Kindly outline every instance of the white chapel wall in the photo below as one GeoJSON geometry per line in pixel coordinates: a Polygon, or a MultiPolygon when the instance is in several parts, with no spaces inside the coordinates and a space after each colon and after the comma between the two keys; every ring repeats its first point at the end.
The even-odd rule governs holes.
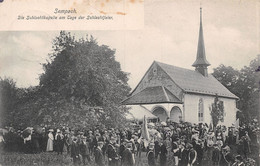
{"type": "MultiPolygon", "coordinates": [[[[185,94],[184,99],[184,108],[185,118],[184,120],[189,122],[196,123],[202,122],[204,123],[208,123],[208,125],[211,121],[211,117],[210,112],[211,105],[214,101],[215,96],[200,95],[194,94],[185,94]],[[203,121],[199,121],[198,113],[199,107],[199,101],[201,97],[203,101],[204,116],[203,114],[203,121]]],[[[236,104],[236,100],[227,98],[219,97],[220,100],[224,102],[224,108],[225,112],[224,121],[223,123],[219,123],[228,126],[230,126],[235,122],[236,118],[236,110],[237,112],[236,104]]]]}

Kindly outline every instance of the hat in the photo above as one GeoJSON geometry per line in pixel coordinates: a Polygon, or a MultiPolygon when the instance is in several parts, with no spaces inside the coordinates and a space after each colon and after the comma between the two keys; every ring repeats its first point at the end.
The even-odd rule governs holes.
{"type": "Polygon", "coordinates": [[[213,146],[217,146],[219,145],[215,143],[214,145],[213,143],[213,146]]]}
{"type": "Polygon", "coordinates": [[[193,145],[189,143],[185,146],[188,148],[193,148],[193,145]]]}
{"type": "Polygon", "coordinates": [[[149,149],[153,149],[155,144],[152,142],[150,143],[149,144],[149,149]]]}
{"type": "Polygon", "coordinates": [[[49,129],[49,132],[54,132],[54,130],[53,129],[49,129]]]}
{"type": "Polygon", "coordinates": [[[239,155],[238,154],[235,158],[240,161],[242,161],[243,160],[241,156],[239,155]]]}
{"type": "Polygon", "coordinates": [[[225,146],[223,149],[223,150],[230,151],[230,147],[229,146],[225,146]]]}
{"type": "Polygon", "coordinates": [[[58,133],[62,132],[58,129],[57,128],[57,133],[58,133]]]}
{"type": "Polygon", "coordinates": [[[104,143],[103,141],[98,141],[97,145],[98,143],[98,146],[105,144],[104,143]]]}
{"type": "Polygon", "coordinates": [[[132,142],[127,142],[126,147],[128,148],[132,148],[132,142]]]}

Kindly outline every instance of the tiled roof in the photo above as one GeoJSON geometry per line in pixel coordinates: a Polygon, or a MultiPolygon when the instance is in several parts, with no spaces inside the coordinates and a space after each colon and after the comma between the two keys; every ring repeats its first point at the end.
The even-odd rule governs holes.
{"type": "Polygon", "coordinates": [[[154,62],[156,63],[165,71],[178,86],[186,92],[191,93],[195,93],[211,95],[216,95],[225,97],[234,98],[238,99],[239,98],[232,93],[218,81],[215,77],[210,74],[206,77],[194,70],[191,70],[174,66],[166,64],[159,62],[154,62]]]}
{"type": "Polygon", "coordinates": [[[153,87],[148,87],[134,95],[129,97],[130,98],[125,99],[122,103],[126,105],[129,104],[143,104],[162,103],[182,103],[177,97],[170,92],[167,88],[160,86],[157,86],[153,87]]]}
{"type": "Polygon", "coordinates": [[[147,119],[157,119],[157,117],[151,113],[148,109],[141,105],[132,105],[128,111],[129,111],[126,115],[126,119],[131,120],[137,120],[142,121],[145,115],[147,119]]]}

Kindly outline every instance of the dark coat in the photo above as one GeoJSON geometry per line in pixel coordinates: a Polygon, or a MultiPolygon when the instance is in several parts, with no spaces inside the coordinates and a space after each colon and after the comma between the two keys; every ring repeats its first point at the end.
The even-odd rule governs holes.
{"type": "Polygon", "coordinates": [[[163,144],[162,146],[161,144],[160,153],[160,165],[162,166],[166,166],[167,162],[167,152],[168,154],[166,146],[163,144]]]}
{"type": "Polygon", "coordinates": [[[81,143],[79,146],[80,150],[80,154],[83,156],[86,156],[90,154],[89,149],[89,142],[84,142],[86,143],[82,142],[81,143]]]}
{"type": "Polygon", "coordinates": [[[99,166],[104,166],[105,165],[103,153],[99,148],[96,148],[95,151],[94,155],[95,157],[95,163],[99,166]]]}
{"type": "Polygon", "coordinates": [[[152,150],[150,151],[149,151],[147,156],[148,158],[148,165],[151,166],[155,166],[156,164],[155,158],[155,154],[153,150],[152,150]]]}
{"type": "Polygon", "coordinates": [[[72,142],[71,149],[71,157],[74,158],[79,156],[80,152],[78,143],[72,142]]]}
{"type": "Polygon", "coordinates": [[[118,164],[119,156],[116,151],[115,147],[111,144],[108,144],[107,149],[108,163],[109,166],[117,166],[118,164]]]}
{"type": "Polygon", "coordinates": [[[187,166],[188,164],[188,156],[189,152],[188,149],[184,148],[186,149],[181,150],[180,148],[179,153],[180,162],[179,160],[179,166],[187,166]]]}
{"type": "Polygon", "coordinates": [[[193,149],[192,148],[189,152],[188,156],[189,158],[188,159],[188,163],[191,164],[196,162],[197,158],[197,152],[193,149]]]}
{"type": "Polygon", "coordinates": [[[122,157],[122,166],[133,166],[134,164],[132,153],[130,149],[126,148],[123,152],[122,157]]]}
{"type": "Polygon", "coordinates": [[[213,152],[212,153],[212,161],[215,163],[219,163],[220,161],[221,156],[221,152],[218,148],[214,148],[213,152]]]}
{"type": "Polygon", "coordinates": [[[57,135],[56,144],[56,151],[59,152],[63,152],[64,143],[64,139],[63,136],[59,135],[57,135]]]}

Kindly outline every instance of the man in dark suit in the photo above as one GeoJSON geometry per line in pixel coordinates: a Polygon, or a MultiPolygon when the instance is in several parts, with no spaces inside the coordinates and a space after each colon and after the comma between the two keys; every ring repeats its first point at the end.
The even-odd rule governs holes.
{"type": "Polygon", "coordinates": [[[76,137],[74,138],[73,138],[71,146],[71,156],[73,159],[73,164],[76,165],[80,165],[80,154],[79,145],[77,141],[78,141],[76,137]]]}
{"type": "Polygon", "coordinates": [[[185,143],[183,142],[182,141],[179,147],[179,160],[180,158],[179,162],[179,166],[187,166],[188,164],[188,157],[189,151],[187,147],[185,147],[185,143]]]}
{"type": "Polygon", "coordinates": [[[193,166],[195,163],[197,159],[197,153],[195,149],[194,151],[193,145],[188,143],[188,145],[187,145],[189,150],[188,157],[188,164],[191,166],[193,166]]]}
{"type": "Polygon", "coordinates": [[[132,151],[132,142],[128,142],[126,145],[126,149],[123,151],[122,158],[122,166],[133,166],[134,164],[134,162],[132,153],[131,149],[132,151]]]}
{"type": "Polygon", "coordinates": [[[213,148],[212,157],[212,165],[214,166],[218,166],[220,162],[221,156],[221,151],[218,145],[217,144],[213,144],[214,150],[213,148]]]}
{"type": "Polygon", "coordinates": [[[167,152],[166,143],[167,145],[166,141],[164,141],[161,143],[160,150],[160,166],[166,166],[167,162],[167,156],[168,150],[167,152]]]}
{"type": "Polygon", "coordinates": [[[90,158],[89,143],[90,142],[85,141],[88,139],[84,136],[82,137],[82,141],[79,146],[80,150],[80,154],[82,155],[83,164],[86,165],[87,165],[87,163],[90,163],[91,159],[90,158]],[[88,162],[86,161],[88,160],[88,162]]]}
{"type": "Polygon", "coordinates": [[[108,164],[110,166],[118,166],[119,155],[117,154],[115,146],[116,142],[116,138],[112,137],[111,136],[110,141],[107,147],[108,164]]]}
{"type": "Polygon", "coordinates": [[[98,141],[97,145],[97,149],[96,147],[94,155],[95,157],[95,162],[97,166],[104,166],[105,165],[104,158],[102,150],[103,144],[104,144],[103,141],[98,141]]]}
{"type": "Polygon", "coordinates": [[[149,146],[149,150],[147,154],[148,160],[148,165],[151,166],[156,166],[156,162],[155,158],[154,147],[155,146],[154,143],[150,143],[149,146]]]}

